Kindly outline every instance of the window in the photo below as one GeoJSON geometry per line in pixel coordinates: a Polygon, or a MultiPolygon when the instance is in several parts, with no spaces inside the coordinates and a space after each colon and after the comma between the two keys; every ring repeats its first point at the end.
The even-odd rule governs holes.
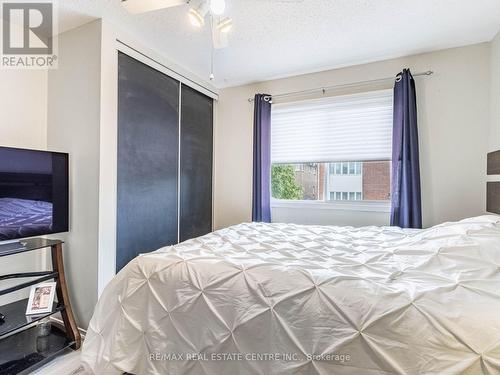
{"type": "Polygon", "coordinates": [[[295,103],[275,104],[272,111],[272,153],[272,197],[279,200],[332,201],[386,201],[390,199],[390,175],[392,139],[392,108],[393,104],[392,89],[358,94],[325,98],[295,103]]]}
{"type": "Polygon", "coordinates": [[[330,194],[330,199],[328,200],[346,200],[345,198],[347,197],[347,200],[357,200],[361,200],[361,192],[329,192],[330,194]]]}
{"type": "Polygon", "coordinates": [[[359,175],[360,173],[361,175],[361,165],[363,165],[359,162],[356,162],[355,169],[355,174],[359,175]]]}
{"type": "Polygon", "coordinates": [[[344,175],[348,174],[348,163],[344,163],[340,164],[342,165],[342,174],[344,175]]]}
{"type": "Polygon", "coordinates": [[[350,163],[349,164],[349,175],[354,175],[355,173],[355,164],[357,163],[352,162],[350,163]]]}

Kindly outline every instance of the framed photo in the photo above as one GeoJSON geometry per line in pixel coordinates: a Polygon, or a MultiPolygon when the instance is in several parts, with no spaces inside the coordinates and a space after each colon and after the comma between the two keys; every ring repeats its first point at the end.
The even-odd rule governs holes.
{"type": "Polygon", "coordinates": [[[52,311],[56,288],[56,282],[48,282],[32,286],[31,289],[26,312],[26,315],[34,315],[39,314],[48,313],[52,311]]]}

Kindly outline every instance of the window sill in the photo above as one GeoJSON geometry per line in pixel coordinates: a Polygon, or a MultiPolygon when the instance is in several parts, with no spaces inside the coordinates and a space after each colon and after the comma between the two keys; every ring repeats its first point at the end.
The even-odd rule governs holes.
{"type": "Polygon", "coordinates": [[[316,209],[357,211],[364,212],[379,212],[390,213],[390,201],[343,201],[331,202],[317,201],[295,200],[271,200],[271,208],[282,208],[305,209],[316,209]]]}

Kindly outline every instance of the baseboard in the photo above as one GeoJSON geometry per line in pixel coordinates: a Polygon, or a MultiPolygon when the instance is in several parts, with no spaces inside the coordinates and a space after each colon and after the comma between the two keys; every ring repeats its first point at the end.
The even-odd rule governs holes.
{"type": "MultiPolygon", "coordinates": [[[[82,341],[83,342],[85,338],[86,334],[87,331],[85,329],[78,327],[77,327],[79,332],[80,332],[81,337],[82,341]]],[[[50,320],[55,322],[61,325],[64,325],[64,322],[62,321],[63,320],[56,317],[52,316],[51,315],[50,320]]]]}

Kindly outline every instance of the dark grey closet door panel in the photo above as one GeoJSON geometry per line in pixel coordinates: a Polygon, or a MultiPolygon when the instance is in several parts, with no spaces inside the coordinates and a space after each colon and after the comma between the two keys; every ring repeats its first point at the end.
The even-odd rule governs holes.
{"type": "Polygon", "coordinates": [[[180,151],[181,155],[180,164],[180,241],[182,241],[209,233],[212,228],[212,176],[213,130],[213,100],[206,96],[182,84],[181,93],[181,144],[180,151]]]}
{"type": "Polygon", "coordinates": [[[116,267],[118,271],[140,253],[152,251],[164,246],[177,243],[178,229],[178,159],[179,115],[179,82],[124,54],[119,53],[118,109],[118,172],[117,207],[117,248],[116,267]]]}

